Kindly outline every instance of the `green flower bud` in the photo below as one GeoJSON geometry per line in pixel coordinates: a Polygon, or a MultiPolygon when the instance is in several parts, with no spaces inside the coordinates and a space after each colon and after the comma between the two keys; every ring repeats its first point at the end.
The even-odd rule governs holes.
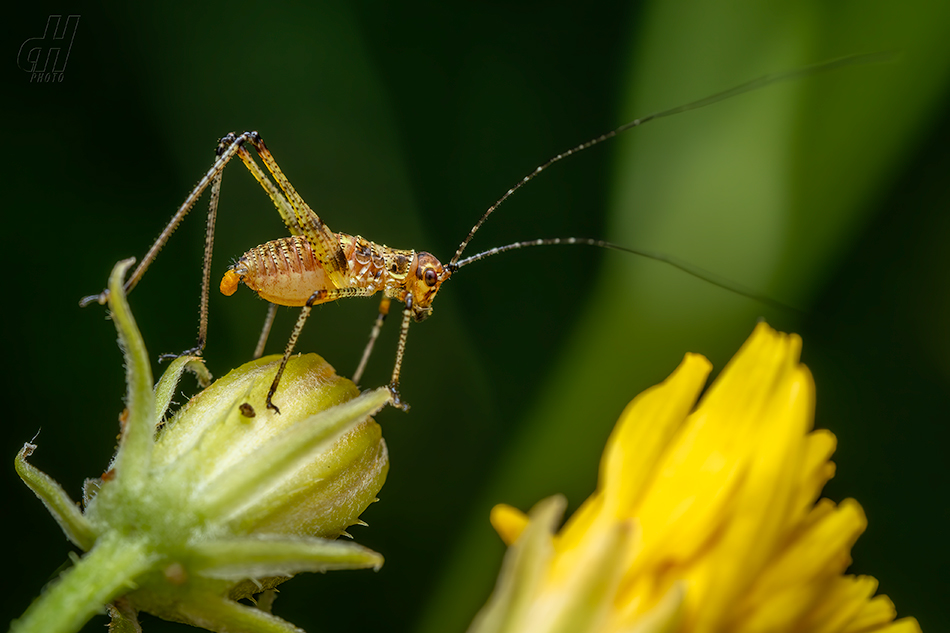
{"type": "Polygon", "coordinates": [[[109,303],[126,359],[128,386],[128,415],[123,417],[118,452],[103,478],[87,482],[82,513],[58,484],[25,461],[36,447],[27,443],[16,459],[17,472],[49,509],[70,540],[88,553],[59,579],[14,623],[11,631],[53,633],[76,630],[108,602],[115,630],[133,630],[137,611],[214,630],[300,631],[267,611],[235,602],[274,587],[298,572],[381,566],[381,555],[350,542],[336,540],[375,499],[388,471],[388,454],[379,426],[370,417],[391,401],[386,387],[360,395],[353,382],[341,377],[317,354],[295,356],[288,364],[280,386],[280,415],[262,406],[280,359],[275,356],[256,360],[234,370],[204,390],[165,422],[167,409],[184,370],[195,371],[200,379],[210,379],[199,358],[183,357],[172,363],[154,389],[147,351],[126,302],[121,281],[131,261],[118,263],[110,279],[109,303]]]}

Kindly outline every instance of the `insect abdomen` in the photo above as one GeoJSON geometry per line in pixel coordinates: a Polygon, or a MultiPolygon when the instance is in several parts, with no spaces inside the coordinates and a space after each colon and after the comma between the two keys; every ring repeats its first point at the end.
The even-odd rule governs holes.
{"type": "MultiPolygon", "coordinates": [[[[239,259],[234,269],[240,272],[243,282],[263,299],[276,304],[288,306],[303,306],[316,291],[323,289],[331,290],[335,287],[329,279],[320,263],[315,258],[312,247],[305,237],[292,236],[271,241],[250,250],[239,259]]],[[[313,303],[323,303],[318,300],[313,303]]]]}

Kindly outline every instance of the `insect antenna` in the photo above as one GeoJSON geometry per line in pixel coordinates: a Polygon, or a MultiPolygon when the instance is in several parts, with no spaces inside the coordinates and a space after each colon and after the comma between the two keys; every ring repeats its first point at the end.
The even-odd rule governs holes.
{"type": "MultiPolygon", "coordinates": [[[[698,109],[749,92],[760,89],[775,83],[787,81],[848,66],[878,63],[892,60],[895,56],[891,53],[872,53],[841,57],[788,71],[771,73],[699,100],[658,112],[631,121],[611,131],[576,146],[554,156],[536,168],[511,187],[505,194],[486,210],[462,242],[446,267],[451,271],[461,266],[460,257],[476,233],[491,214],[515,192],[553,164],[561,160],[612,138],[623,132],[651,121],[688,111],[698,109]]],[[[614,245],[604,247],[622,250],[630,250],[614,245]]]]}
{"type": "Polygon", "coordinates": [[[771,298],[683,260],[666,254],[623,246],[599,239],[569,237],[571,238],[544,238],[517,242],[497,247],[472,255],[453,264],[453,269],[457,269],[480,260],[505,252],[535,246],[580,244],[624,252],[667,264],[689,275],[718,287],[753,300],[770,307],[790,313],[805,315],[804,311],[771,298]]]}

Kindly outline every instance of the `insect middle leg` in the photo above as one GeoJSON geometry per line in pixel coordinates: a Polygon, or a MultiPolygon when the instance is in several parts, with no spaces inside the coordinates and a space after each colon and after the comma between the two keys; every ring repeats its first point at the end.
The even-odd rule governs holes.
{"type": "Polygon", "coordinates": [[[380,333],[382,327],[389,312],[391,301],[390,297],[384,296],[380,303],[378,316],[371,331],[370,337],[357,368],[353,375],[352,380],[355,384],[359,385],[363,373],[368,363],[369,358],[380,333]]]}
{"type": "Polygon", "coordinates": [[[413,316],[412,309],[412,295],[407,295],[400,332],[395,363],[389,387],[393,399],[391,404],[407,412],[410,406],[406,403],[402,402],[399,393],[399,378],[405,350],[409,326],[413,316]]]}
{"type": "Polygon", "coordinates": [[[271,401],[277,389],[287,364],[302,330],[310,314],[313,305],[332,301],[343,298],[365,296],[370,296],[374,292],[364,288],[352,287],[345,288],[321,289],[314,292],[303,307],[287,344],[277,373],[268,391],[266,402],[268,408],[280,413],[279,408],[271,401]]]}
{"type": "Polygon", "coordinates": [[[273,303],[270,303],[263,327],[253,354],[253,359],[259,359],[262,355],[274,321],[278,305],[273,303]]]}

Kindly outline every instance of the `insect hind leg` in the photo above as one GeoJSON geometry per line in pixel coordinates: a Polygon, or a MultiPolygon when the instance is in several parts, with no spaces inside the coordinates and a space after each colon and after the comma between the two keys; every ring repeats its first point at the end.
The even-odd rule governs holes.
{"type": "MultiPolygon", "coordinates": [[[[223,170],[219,170],[215,175],[212,181],[203,258],[203,265],[201,291],[199,306],[199,320],[198,337],[196,346],[177,354],[163,354],[159,357],[159,361],[172,360],[181,356],[201,356],[206,345],[209,309],[210,276],[215,227],[223,170]]],[[[226,139],[221,139],[216,154],[220,156],[226,139]]]]}
{"type": "MultiPolygon", "coordinates": [[[[279,197],[285,201],[282,216],[290,207],[289,218],[285,216],[285,222],[292,233],[305,236],[313,249],[315,258],[338,287],[344,287],[347,265],[346,258],[336,236],[302,198],[282,171],[259,134],[253,132],[248,135],[248,142],[253,146],[282,193],[279,197]]],[[[266,190],[270,193],[275,187],[250,157],[246,149],[242,149],[241,158],[266,190]]]]}
{"type": "MultiPolygon", "coordinates": [[[[220,175],[227,164],[241,148],[251,133],[247,132],[240,135],[230,133],[221,138],[216,149],[216,159],[212,166],[200,180],[166,225],[133,272],[125,284],[126,295],[132,291],[179,225],[190,211],[205,189],[215,181],[220,182],[220,175]]],[[[101,294],[84,297],[80,301],[80,306],[84,307],[92,303],[106,304],[109,296],[108,290],[104,290],[101,294]]]]}

